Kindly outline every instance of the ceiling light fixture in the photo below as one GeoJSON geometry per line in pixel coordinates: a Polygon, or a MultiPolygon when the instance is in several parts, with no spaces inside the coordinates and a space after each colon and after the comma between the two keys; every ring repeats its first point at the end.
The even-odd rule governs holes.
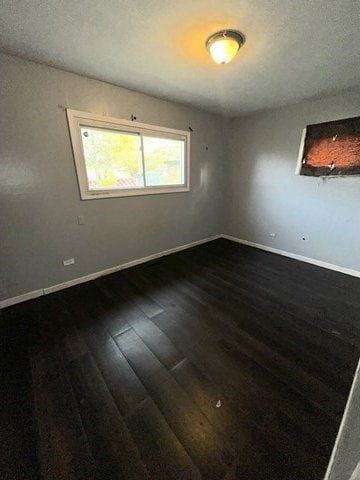
{"type": "Polygon", "coordinates": [[[242,46],[245,42],[245,37],[241,32],[234,30],[223,30],[210,35],[206,41],[206,46],[213,60],[218,64],[226,64],[230,62],[236,55],[238,51],[242,46]]]}

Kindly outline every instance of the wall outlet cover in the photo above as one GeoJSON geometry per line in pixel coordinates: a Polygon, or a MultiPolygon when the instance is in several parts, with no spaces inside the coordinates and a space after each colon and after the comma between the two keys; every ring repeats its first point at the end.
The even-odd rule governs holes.
{"type": "Polygon", "coordinates": [[[64,266],[68,266],[74,264],[75,262],[74,258],[69,258],[71,259],[67,259],[63,260],[63,264],[64,266]]]}

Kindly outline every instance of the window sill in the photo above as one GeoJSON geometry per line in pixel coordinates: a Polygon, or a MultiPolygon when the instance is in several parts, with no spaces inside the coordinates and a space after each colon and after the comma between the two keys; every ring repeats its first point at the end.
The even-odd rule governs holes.
{"type": "Polygon", "coordinates": [[[81,196],[81,200],[92,200],[108,198],[127,197],[149,195],[159,194],[178,193],[187,192],[191,189],[187,186],[181,186],[179,187],[158,187],[135,189],[109,190],[110,191],[96,191],[80,192],[81,196]]]}

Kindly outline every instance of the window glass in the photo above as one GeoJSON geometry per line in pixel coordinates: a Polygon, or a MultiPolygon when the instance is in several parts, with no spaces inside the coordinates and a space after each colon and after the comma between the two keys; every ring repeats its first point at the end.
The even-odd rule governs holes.
{"type": "Polygon", "coordinates": [[[146,182],[146,186],[163,185],[179,185],[184,184],[184,141],[164,138],[149,137],[143,136],[144,159],[146,182]]]}
{"type": "Polygon", "coordinates": [[[100,129],[81,127],[81,132],[88,183],[89,190],[100,190],[130,188],[144,187],[142,163],[140,148],[140,136],[136,134],[100,129]]]}

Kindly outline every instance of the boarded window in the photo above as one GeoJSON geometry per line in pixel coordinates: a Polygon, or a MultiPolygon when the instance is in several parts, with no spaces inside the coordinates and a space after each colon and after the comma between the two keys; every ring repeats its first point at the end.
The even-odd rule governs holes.
{"type": "Polygon", "coordinates": [[[351,118],[312,125],[307,126],[304,130],[299,155],[297,173],[310,176],[327,176],[360,175],[360,117],[351,118]]]}

